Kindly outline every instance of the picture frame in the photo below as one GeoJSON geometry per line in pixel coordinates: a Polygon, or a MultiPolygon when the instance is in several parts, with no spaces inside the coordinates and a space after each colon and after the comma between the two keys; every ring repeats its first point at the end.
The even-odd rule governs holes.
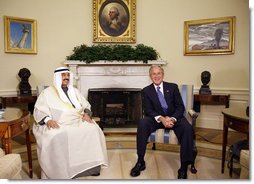
{"type": "Polygon", "coordinates": [[[234,15],[229,17],[224,17],[208,19],[197,20],[185,21],[184,24],[184,55],[188,56],[189,55],[217,55],[230,54],[234,54],[234,45],[235,23],[235,19],[234,15]]]}
{"type": "Polygon", "coordinates": [[[136,43],[136,0],[93,0],[93,42],[96,43],[102,42],[109,43],[136,43]]]}
{"type": "Polygon", "coordinates": [[[37,54],[37,21],[33,19],[23,18],[8,16],[4,16],[4,32],[5,48],[5,52],[7,53],[28,54],[37,54]]]}

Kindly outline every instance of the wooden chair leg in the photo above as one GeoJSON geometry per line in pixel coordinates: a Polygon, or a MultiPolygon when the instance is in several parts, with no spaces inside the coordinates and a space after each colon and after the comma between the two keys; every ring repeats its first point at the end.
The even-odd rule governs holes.
{"type": "Polygon", "coordinates": [[[153,143],[152,150],[156,150],[156,143],[153,143]]]}

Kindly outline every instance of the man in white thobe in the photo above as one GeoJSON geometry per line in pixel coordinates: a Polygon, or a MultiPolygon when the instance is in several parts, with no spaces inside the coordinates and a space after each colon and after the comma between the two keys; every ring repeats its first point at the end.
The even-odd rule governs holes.
{"type": "Polygon", "coordinates": [[[51,86],[43,90],[36,101],[34,111],[34,117],[36,122],[33,127],[33,132],[36,138],[38,159],[41,169],[41,178],[58,179],[70,179],[86,171],[99,166],[108,166],[107,152],[104,134],[100,128],[91,117],[90,104],[73,85],[73,74],[65,67],[58,67],[54,73],[54,86],[51,86]]]}

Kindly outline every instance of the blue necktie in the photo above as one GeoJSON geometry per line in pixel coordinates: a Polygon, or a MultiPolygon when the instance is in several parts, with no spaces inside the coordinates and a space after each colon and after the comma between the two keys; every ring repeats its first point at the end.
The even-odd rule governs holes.
{"type": "Polygon", "coordinates": [[[161,106],[166,114],[168,107],[168,106],[164,97],[161,91],[160,92],[160,87],[158,86],[156,91],[159,98],[159,99],[161,106]]]}

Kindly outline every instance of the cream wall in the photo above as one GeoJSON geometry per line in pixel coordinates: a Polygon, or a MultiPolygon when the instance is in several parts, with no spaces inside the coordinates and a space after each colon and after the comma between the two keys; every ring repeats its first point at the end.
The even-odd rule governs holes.
{"type": "MultiPolygon", "coordinates": [[[[204,70],[208,70],[212,73],[211,89],[249,89],[249,12],[247,0],[192,0],[188,1],[182,0],[137,0],[137,43],[142,43],[152,46],[159,52],[162,59],[168,61],[166,68],[166,79],[174,82],[183,83],[193,83],[197,89],[201,86],[200,74],[204,70]],[[183,56],[183,22],[186,20],[194,20],[208,18],[224,17],[222,16],[236,16],[235,55],[205,56],[183,56]]],[[[20,68],[27,67],[31,72],[30,82],[34,90],[36,84],[45,83],[50,84],[52,80],[52,71],[64,61],[66,56],[72,52],[73,47],[84,43],[90,45],[92,44],[92,0],[22,0],[0,0],[0,44],[0,79],[1,77],[0,90],[1,93],[15,90],[19,82],[17,75],[20,68]],[[16,54],[10,54],[4,53],[4,28],[3,15],[36,19],[38,24],[37,28],[38,38],[38,55],[16,54]]]]}
{"type": "MultiPolygon", "coordinates": [[[[165,66],[166,76],[166,80],[178,83],[183,83],[194,84],[196,91],[200,88],[201,83],[200,78],[200,73],[205,70],[209,70],[212,74],[211,85],[213,92],[231,93],[231,103],[234,104],[234,101],[245,101],[248,99],[249,87],[249,7],[247,0],[155,0],[136,0],[137,21],[136,25],[137,39],[137,43],[142,43],[153,47],[159,52],[162,59],[169,63],[165,66]],[[184,21],[221,17],[225,16],[236,16],[235,47],[235,54],[231,55],[203,56],[183,56],[183,29],[184,21]]],[[[74,47],[83,44],[91,45],[93,32],[92,27],[92,0],[0,0],[0,81],[0,94],[11,94],[16,92],[19,81],[17,74],[19,70],[24,67],[28,68],[32,74],[29,81],[34,90],[38,84],[45,84],[50,85],[52,81],[53,71],[57,66],[62,65],[67,55],[71,54],[74,47]],[[37,55],[19,54],[8,54],[4,52],[4,28],[3,15],[37,19],[38,51],[37,55]]]]}

